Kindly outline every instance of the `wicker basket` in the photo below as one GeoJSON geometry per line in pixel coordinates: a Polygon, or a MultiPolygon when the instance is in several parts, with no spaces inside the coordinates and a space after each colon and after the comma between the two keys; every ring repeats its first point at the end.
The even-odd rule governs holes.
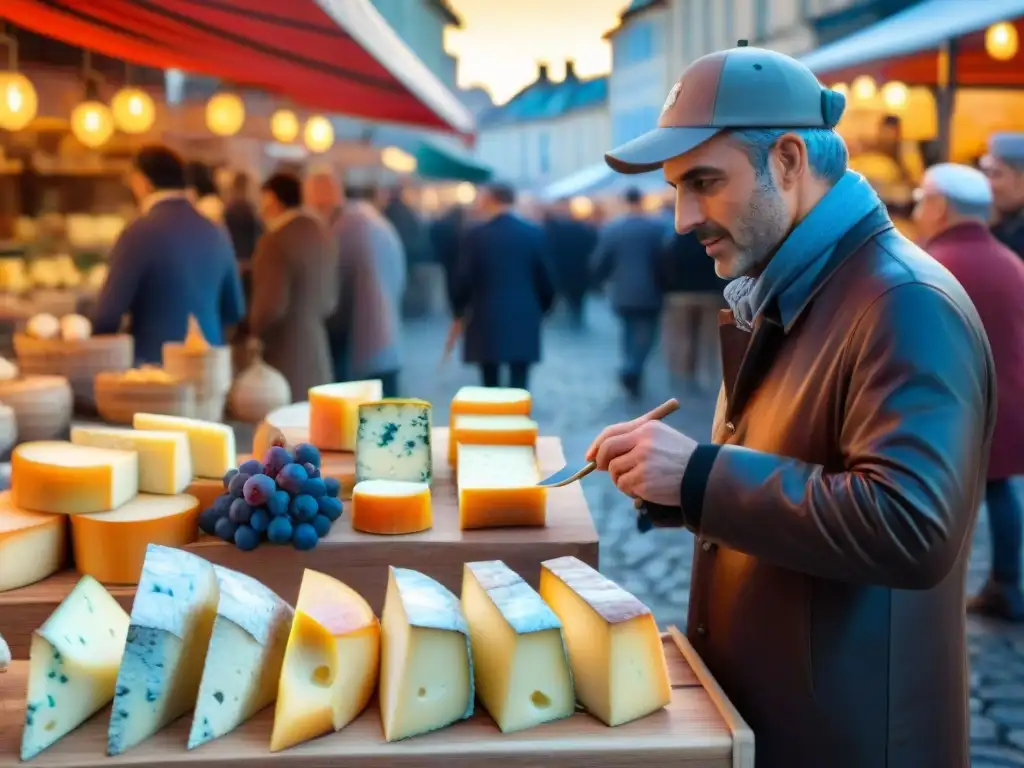
{"type": "Polygon", "coordinates": [[[14,410],[17,423],[17,437],[20,442],[44,440],[60,440],[68,437],[72,413],[72,390],[66,378],[59,376],[29,376],[0,382],[0,401],[14,410]]]}
{"type": "Polygon", "coordinates": [[[193,383],[195,393],[195,418],[218,422],[223,420],[226,399],[232,383],[232,356],[230,347],[222,346],[212,346],[203,353],[187,352],[183,343],[164,343],[162,353],[164,370],[173,377],[193,383]]]}
{"type": "Polygon", "coordinates": [[[152,381],[125,381],[123,374],[114,372],[101,372],[95,375],[95,392],[97,408],[100,415],[106,422],[131,425],[135,414],[141,412],[194,418],[195,414],[195,394],[193,385],[189,382],[178,380],[168,382],[152,381]]]}
{"type": "Polygon", "coordinates": [[[43,313],[51,314],[59,318],[67,314],[72,314],[78,312],[79,296],[77,290],[65,289],[36,289],[31,294],[31,300],[34,310],[34,314],[43,313]]]}
{"type": "Polygon", "coordinates": [[[53,375],[66,377],[73,391],[75,408],[84,413],[95,413],[96,405],[93,389],[96,374],[105,371],[122,372],[132,367],[134,355],[134,341],[131,335],[123,334],[94,336],[88,339],[76,341],[64,341],[60,339],[38,339],[18,332],[14,339],[14,346],[20,370],[25,375],[53,375]]]}

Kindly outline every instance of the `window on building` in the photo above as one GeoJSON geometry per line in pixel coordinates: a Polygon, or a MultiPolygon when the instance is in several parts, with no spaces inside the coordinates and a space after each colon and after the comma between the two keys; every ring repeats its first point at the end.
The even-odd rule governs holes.
{"type": "Polygon", "coordinates": [[[547,176],[550,171],[550,135],[546,130],[538,135],[538,156],[539,172],[541,176],[547,176]]]}
{"type": "Polygon", "coordinates": [[[768,38],[770,34],[770,0],[755,0],[755,4],[754,35],[756,41],[762,41],[768,38]]]}

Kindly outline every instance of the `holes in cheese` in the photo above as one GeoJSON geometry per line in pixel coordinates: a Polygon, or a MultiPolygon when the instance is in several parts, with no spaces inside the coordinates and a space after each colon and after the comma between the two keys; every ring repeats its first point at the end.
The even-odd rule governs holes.
{"type": "Polygon", "coordinates": [[[518,731],[572,715],[575,710],[575,696],[559,619],[535,591],[517,574],[500,561],[473,562],[465,565],[461,597],[462,608],[469,628],[477,695],[502,732],[518,731]]]}
{"type": "Polygon", "coordinates": [[[535,447],[538,434],[538,424],[527,416],[515,415],[455,415],[451,426],[449,442],[449,463],[454,466],[457,464],[457,443],[491,445],[523,445],[535,447]]]}
{"type": "Polygon", "coordinates": [[[170,495],[141,494],[114,511],[84,515],[76,515],[71,518],[72,539],[76,570],[80,573],[89,575],[106,584],[137,584],[141,575],[148,545],[157,544],[172,547],[182,546],[197,540],[199,503],[195,497],[187,494],[170,495]]]}
{"type": "Polygon", "coordinates": [[[534,449],[527,446],[505,446],[458,444],[458,484],[460,528],[469,529],[514,526],[544,526],[546,522],[547,489],[537,486],[540,476],[534,449]]]}
{"type": "Polygon", "coordinates": [[[59,514],[84,514],[111,510],[123,504],[135,496],[138,490],[138,458],[135,452],[76,445],[69,442],[42,441],[25,443],[16,447],[12,455],[12,500],[15,505],[29,510],[59,514]]]}
{"type": "Polygon", "coordinates": [[[360,404],[358,408],[359,420],[356,447],[356,481],[373,480],[391,480],[411,482],[430,483],[432,474],[431,435],[431,405],[425,401],[410,399],[393,399],[360,404]]]}
{"type": "Polygon", "coordinates": [[[380,660],[380,625],[376,616],[363,598],[343,583],[329,576],[307,569],[304,573],[280,677],[270,749],[275,752],[345,727],[365,709],[376,687],[380,660]]]}
{"type": "Polygon", "coordinates": [[[46,578],[62,568],[66,557],[66,516],[27,511],[14,505],[10,492],[3,492],[0,496],[0,592],[23,587],[46,578]]]}
{"type": "Polygon", "coordinates": [[[540,595],[561,621],[577,696],[590,713],[610,726],[620,725],[647,715],[667,705],[671,697],[671,687],[661,639],[652,612],[634,596],[575,557],[568,556],[542,562],[540,581],[540,595]]]}
{"type": "Polygon", "coordinates": [[[138,430],[168,431],[187,434],[193,472],[197,477],[219,479],[231,468],[235,467],[237,458],[234,430],[228,425],[188,418],[156,414],[136,413],[133,419],[133,427],[138,430]]]}
{"type": "Polygon", "coordinates": [[[21,745],[21,760],[29,760],[77,727],[114,698],[116,680],[129,625],[129,616],[99,583],[85,575],[41,627],[33,633],[31,642],[25,724],[21,745]]]}
{"type": "Polygon", "coordinates": [[[140,492],[158,494],[177,494],[183,492],[192,480],[193,474],[188,435],[181,432],[155,431],[94,427],[73,427],[71,431],[71,443],[82,445],[138,452],[139,475],[138,488],[140,492]]]}
{"type": "Polygon", "coordinates": [[[382,619],[380,706],[383,729],[387,741],[391,742],[439,729],[472,715],[474,708],[473,670],[467,625],[457,598],[439,583],[417,571],[391,567],[382,619]]]}
{"type": "Polygon", "coordinates": [[[308,389],[309,405],[309,441],[322,450],[355,451],[359,422],[359,404],[380,400],[383,396],[382,383],[380,379],[326,384],[308,389]]]}
{"type": "Polygon", "coordinates": [[[430,487],[425,483],[403,482],[384,480],[368,480],[356,484],[353,490],[351,509],[352,513],[351,521],[353,529],[367,533],[391,535],[414,533],[430,529],[433,524],[430,487]]]}

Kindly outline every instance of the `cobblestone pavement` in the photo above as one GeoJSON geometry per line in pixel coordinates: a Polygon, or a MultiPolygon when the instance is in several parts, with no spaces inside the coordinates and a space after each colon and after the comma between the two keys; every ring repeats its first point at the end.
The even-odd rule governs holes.
{"type": "MultiPolygon", "coordinates": [[[[531,381],[535,416],[543,433],[561,436],[567,457],[580,457],[602,426],[634,417],[673,395],[679,398],[683,407],[666,421],[700,440],[709,437],[715,398],[710,394],[686,394],[672,388],[659,355],[652,366],[647,392],[640,403],[630,403],[617,386],[618,335],[615,323],[602,303],[591,305],[588,330],[577,333],[556,317],[550,323],[545,336],[545,362],[536,368],[531,381]]],[[[600,569],[649,604],[662,624],[685,624],[693,537],[685,531],[659,531],[644,535],[636,533],[631,503],[618,493],[606,475],[594,475],[584,481],[585,493],[600,536],[600,569]]],[[[1024,768],[1024,628],[970,620],[968,629],[972,676],[972,716],[973,768],[1024,768]]],[[[439,368],[447,323],[436,320],[409,323],[404,332],[405,362],[401,383],[403,394],[447,403],[460,385],[478,383],[476,371],[454,360],[439,368]]],[[[986,531],[983,518],[974,542],[969,584],[972,591],[983,581],[988,565],[986,531]]]]}

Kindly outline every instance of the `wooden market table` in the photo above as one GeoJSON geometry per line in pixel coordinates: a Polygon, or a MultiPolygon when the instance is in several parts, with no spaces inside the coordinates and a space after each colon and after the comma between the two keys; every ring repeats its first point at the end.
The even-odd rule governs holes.
{"type": "MultiPolygon", "coordinates": [[[[268,748],[274,706],[269,706],[235,732],[190,751],[185,746],[192,718],[187,715],[117,759],[105,756],[109,707],[30,762],[38,768],[99,768],[107,766],[135,766],[142,768],[257,766],[343,768],[479,768],[484,765],[533,767],[550,765],[572,768],[754,768],[754,736],[684,637],[672,627],[663,637],[673,690],[671,703],[664,709],[635,722],[610,729],[585,713],[518,733],[502,734],[479,705],[473,718],[439,731],[390,744],[383,740],[376,700],[353,724],[338,732],[272,755],[268,748]]],[[[0,676],[0,766],[16,766],[24,713],[27,663],[15,662],[8,673],[0,676]]]]}

